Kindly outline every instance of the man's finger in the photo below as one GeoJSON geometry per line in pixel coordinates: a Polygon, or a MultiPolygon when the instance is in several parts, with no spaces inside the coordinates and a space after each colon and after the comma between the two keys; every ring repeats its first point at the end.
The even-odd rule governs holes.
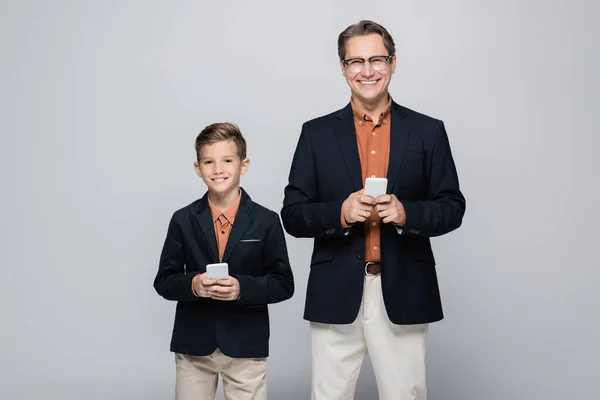
{"type": "Polygon", "coordinates": [[[231,294],[229,293],[213,292],[209,295],[212,297],[221,298],[225,298],[230,297],[231,294]]]}
{"type": "Polygon", "coordinates": [[[222,293],[213,293],[210,297],[217,300],[231,300],[233,297],[231,293],[224,294],[222,293]]]}
{"type": "Polygon", "coordinates": [[[369,205],[371,206],[375,204],[375,200],[373,197],[365,195],[363,195],[358,198],[358,199],[361,204],[365,205],[369,205]]]}
{"type": "Polygon", "coordinates": [[[216,282],[216,280],[214,279],[210,279],[206,278],[208,279],[203,279],[202,282],[203,285],[206,286],[214,285],[216,282]]]}
{"type": "Polygon", "coordinates": [[[377,204],[375,207],[376,211],[379,212],[386,210],[388,210],[390,207],[390,203],[386,203],[384,204],[377,204]]]}
{"type": "Polygon", "coordinates": [[[376,203],[378,204],[382,204],[380,203],[386,204],[391,203],[392,199],[393,199],[391,195],[385,194],[386,195],[382,195],[376,198],[376,203]]]}
{"type": "Polygon", "coordinates": [[[389,208],[387,209],[385,209],[379,212],[378,211],[378,216],[383,219],[384,218],[390,216],[392,213],[393,215],[393,209],[389,208]]]}
{"type": "Polygon", "coordinates": [[[355,219],[363,221],[371,215],[370,211],[364,210],[357,210],[354,215],[356,216],[355,219]]]}
{"type": "Polygon", "coordinates": [[[223,286],[233,286],[234,284],[233,280],[230,278],[225,278],[227,279],[218,280],[217,283],[218,285],[223,286]]]}
{"type": "Polygon", "coordinates": [[[366,219],[367,218],[361,215],[357,215],[355,218],[356,222],[364,222],[366,219]]]}
{"type": "Polygon", "coordinates": [[[231,286],[226,286],[214,285],[216,286],[212,286],[209,290],[212,292],[218,292],[227,293],[231,292],[232,288],[231,286]]]}
{"type": "Polygon", "coordinates": [[[391,215],[389,216],[388,216],[382,219],[382,223],[388,223],[393,222],[393,218],[394,219],[392,215],[391,215]]]}

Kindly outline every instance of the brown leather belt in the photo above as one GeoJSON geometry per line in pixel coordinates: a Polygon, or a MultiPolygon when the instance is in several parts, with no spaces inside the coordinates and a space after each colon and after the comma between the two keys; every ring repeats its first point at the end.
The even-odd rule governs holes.
{"type": "Polygon", "coordinates": [[[381,273],[381,266],[379,262],[367,262],[365,265],[365,274],[368,275],[376,275],[380,273],[381,273]]]}

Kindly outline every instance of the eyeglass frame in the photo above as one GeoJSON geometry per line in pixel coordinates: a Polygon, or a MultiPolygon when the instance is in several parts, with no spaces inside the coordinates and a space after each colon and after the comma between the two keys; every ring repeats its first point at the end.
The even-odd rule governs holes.
{"type": "Polygon", "coordinates": [[[349,64],[350,61],[355,60],[362,60],[362,65],[360,70],[362,71],[366,62],[369,62],[370,65],[373,58],[384,58],[386,63],[390,63],[388,62],[396,55],[394,54],[393,54],[385,56],[383,55],[378,55],[367,58],[367,59],[359,57],[355,57],[347,59],[343,59],[342,62],[345,68],[348,68],[349,64]]]}

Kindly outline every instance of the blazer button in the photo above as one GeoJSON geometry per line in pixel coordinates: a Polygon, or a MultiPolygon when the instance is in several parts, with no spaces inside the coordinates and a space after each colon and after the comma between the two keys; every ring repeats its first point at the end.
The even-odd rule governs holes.
{"type": "Polygon", "coordinates": [[[361,252],[360,251],[357,255],[358,259],[362,259],[361,260],[364,258],[364,254],[361,252]]]}

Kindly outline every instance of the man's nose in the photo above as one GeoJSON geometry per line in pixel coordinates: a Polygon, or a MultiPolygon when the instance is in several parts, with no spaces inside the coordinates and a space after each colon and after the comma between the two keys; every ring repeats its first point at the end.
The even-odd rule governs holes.
{"type": "Polygon", "coordinates": [[[365,77],[372,77],[374,74],[374,70],[372,67],[371,63],[367,61],[365,61],[361,72],[361,75],[365,77]]]}

